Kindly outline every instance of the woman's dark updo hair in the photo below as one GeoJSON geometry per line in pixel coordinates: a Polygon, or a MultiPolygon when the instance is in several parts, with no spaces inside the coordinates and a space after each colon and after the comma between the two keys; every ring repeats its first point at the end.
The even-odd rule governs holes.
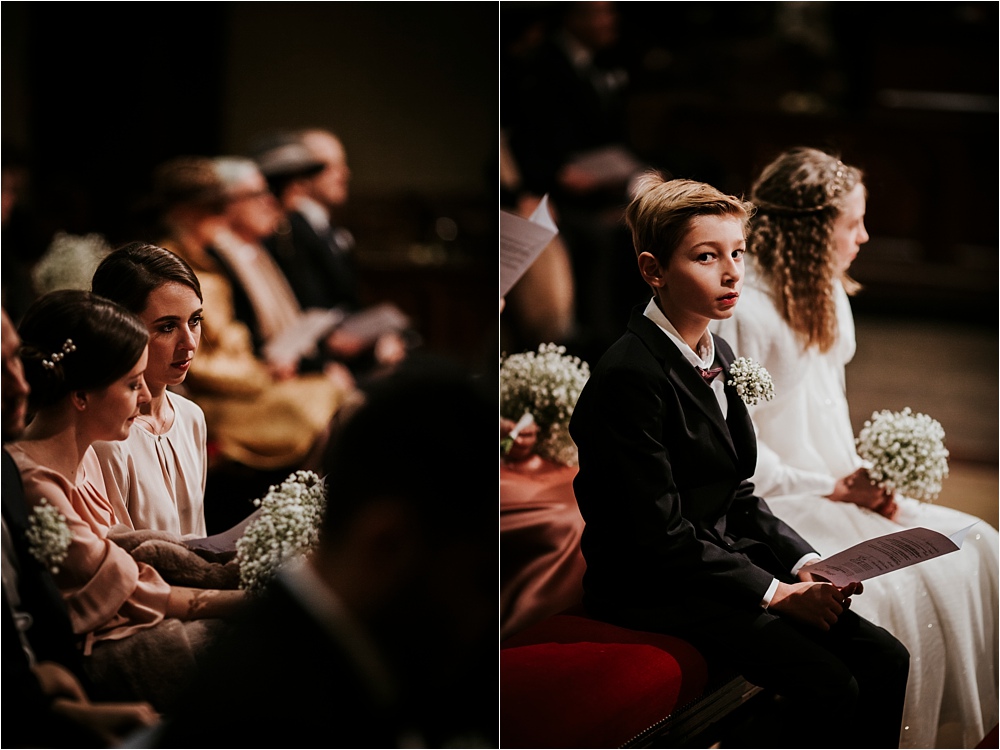
{"type": "Polygon", "coordinates": [[[33,412],[55,404],[72,392],[100,390],[127,374],[140,358],[148,342],[148,332],[141,320],[120,305],[86,291],[69,289],[50,292],[38,298],[25,313],[17,331],[22,341],[21,355],[26,379],[30,385],[29,410],[33,412]]]}
{"type": "Polygon", "coordinates": [[[201,302],[203,297],[199,281],[192,269],[184,260],[169,250],[141,242],[132,242],[117,249],[103,259],[96,270],[92,280],[92,292],[113,301],[136,314],[141,314],[147,306],[149,295],[157,288],[167,283],[177,283],[192,289],[201,302]]]}

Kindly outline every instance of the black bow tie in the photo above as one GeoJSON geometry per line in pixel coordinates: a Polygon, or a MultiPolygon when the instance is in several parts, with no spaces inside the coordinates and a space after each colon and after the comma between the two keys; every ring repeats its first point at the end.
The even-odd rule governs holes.
{"type": "Polygon", "coordinates": [[[723,371],[723,367],[720,366],[715,368],[707,369],[695,367],[704,379],[706,383],[711,383],[723,371]]]}

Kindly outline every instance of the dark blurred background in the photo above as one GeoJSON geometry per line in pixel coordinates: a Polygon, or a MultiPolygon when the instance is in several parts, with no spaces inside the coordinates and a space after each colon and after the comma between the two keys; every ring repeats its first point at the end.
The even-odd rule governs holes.
{"type": "Polygon", "coordinates": [[[997,255],[996,154],[998,114],[997,55],[998,3],[992,2],[855,3],[846,2],[677,3],[658,6],[642,3],[622,3],[623,34],[638,40],[629,56],[635,70],[631,122],[633,141],[641,153],[696,179],[705,179],[730,192],[749,191],[750,180],[781,148],[802,144],[833,149],[866,171],[869,193],[867,221],[872,240],[851,269],[868,291],[857,298],[856,310],[952,317],[995,325],[994,281],[997,255]]]}
{"type": "MultiPolygon", "coordinates": [[[[6,2],[1,5],[3,160],[24,156],[31,179],[5,253],[39,254],[56,231],[104,233],[111,242],[136,238],[135,203],[145,194],[151,166],[174,155],[239,153],[258,134],[274,127],[317,125],[333,130],[344,142],[353,173],[352,192],[342,222],[355,233],[367,295],[391,300],[415,318],[429,346],[492,369],[507,338],[495,315],[499,89],[506,77],[500,53],[526,17],[543,17],[562,3],[504,1],[428,3],[203,2],[195,3],[70,3],[6,2]]],[[[958,454],[988,469],[994,516],[997,452],[997,56],[997,2],[854,3],[848,2],[618,2],[619,42],[608,54],[628,72],[627,126],[630,145],[641,158],[678,176],[706,180],[731,193],[749,192],[751,177],[782,148],[802,144],[834,149],[867,173],[869,242],[851,270],[865,288],[853,301],[859,328],[859,357],[848,372],[852,409],[913,407],[939,416],[958,454]]]]}
{"type": "MultiPolygon", "coordinates": [[[[864,168],[870,193],[867,220],[871,241],[851,270],[869,291],[857,299],[857,310],[961,319],[995,326],[995,274],[997,253],[996,150],[998,126],[997,2],[854,3],[850,2],[617,2],[619,33],[617,45],[601,54],[628,72],[627,123],[629,145],[644,160],[677,176],[701,180],[733,193],[749,192],[752,177],[781,150],[792,145],[808,145],[840,151],[844,160],[864,168]]],[[[514,37],[534,17],[553,21],[566,3],[501,2],[505,39],[514,37]]]]}
{"type": "MultiPolygon", "coordinates": [[[[874,410],[910,408],[928,413],[943,423],[952,455],[952,475],[940,500],[997,523],[998,399],[997,309],[998,207],[997,200],[998,70],[997,54],[998,4],[994,2],[679,2],[659,3],[617,2],[617,41],[594,57],[607,70],[625,70],[624,142],[642,161],[676,176],[706,181],[732,194],[747,194],[758,171],[783,149],[802,144],[839,152],[844,161],[864,169],[869,193],[866,222],[871,238],[850,270],[864,288],[852,301],[858,327],[858,352],[847,373],[852,419],[858,429],[874,410]]],[[[568,3],[501,2],[502,70],[515,71],[537,48],[543,28],[553,28],[568,3]]],[[[648,290],[629,288],[614,305],[612,330],[622,332],[629,314],[629,295],[648,297],[648,290]]],[[[502,320],[501,343],[512,351],[535,344],[502,320]]],[[[505,96],[500,107],[515,140],[518,113],[505,108],[505,96]]],[[[577,309],[594,304],[593,292],[577,288],[577,309]]],[[[628,266],[619,278],[634,276],[634,261],[625,250],[622,263],[628,266]]],[[[580,351],[596,357],[608,340],[580,351]]]]}
{"type": "Polygon", "coordinates": [[[137,206],[146,193],[152,166],[179,154],[216,155],[241,153],[255,136],[273,128],[317,126],[330,129],[342,139],[353,174],[351,196],[341,222],[354,233],[367,298],[393,301],[413,317],[429,348],[494,368],[496,354],[496,253],[497,7],[491,3],[320,3],[310,2],[80,3],[4,2],[2,10],[2,124],[5,161],[24,157],[31,179],[4,253],[41,254],[56,231],[103,234],[112,244],[134,239],[143,226],[137,206]]]}

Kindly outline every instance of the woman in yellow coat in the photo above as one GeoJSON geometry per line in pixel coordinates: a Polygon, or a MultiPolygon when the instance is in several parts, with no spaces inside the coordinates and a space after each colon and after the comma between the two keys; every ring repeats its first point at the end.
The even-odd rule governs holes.
{"type": "Polygon", "coordinates": [[[186,381],[187,395],[204,409],[211,447],[221,457],[260,470],[314,468],[314,453],[323,446],[331,417],[354,388],[352,381],[320,372],[302,373],[269,367],[254,351],[250,330],[234,316],[234,288],[211,250],[212,239],[224,226],[224,196],[209,158],[183,157],[161,165],[154,178],[163,229],[160,244],[183,258],[197,274],[204,299],[204,316],[200,349],[186,381]]]}

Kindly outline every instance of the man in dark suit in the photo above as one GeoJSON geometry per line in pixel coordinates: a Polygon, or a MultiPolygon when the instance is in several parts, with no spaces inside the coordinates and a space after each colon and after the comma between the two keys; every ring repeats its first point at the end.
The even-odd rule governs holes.
{"type": "Polygon", "coordinates": [[[632,150],[627,117],[629,77],[619,38],[619,10],[615,2],[568,2],[552,4],[553,28],[540,45],[514,68],[507,63],[501,80],[512,79],[503,89],[501,108],[513,158],[523,178],[522,192],[539,197],[549,194],[563,240],[568,248],[578,299],[577,327],[569,347],[589,359],[594,358],[616,338],[631,308],[644,292],[628,262],[628,237],[621,224],[621,210],[628,200],[628,182],[646,166],[632,150]]]}
{"type": "Polygon", "coordinates": [[[148,747],[286,747],[496,747],[496,625],[498,621],[496,509],[476,484],[496,471],[495,458],[484,447],[495,431],[496,413],[477,383],[451,365],[411,361],[371,386],[363,400],[339,411],[324,460],[329,495],[319,545],[310,560],[284,568],[225,641],[217,645],[174,712],[148,747]]]}
{"type": "Polygon", "coordinates": [[[351,173],[347,163],[346,153],[340,140],[327,131],[309,130],[276,134],[256,149],[254,156],[285,213],[288,225],[268,241],[268,246],[288,278],[302,306],[329,308],[340,306],[355,309],[359,304],[358,279],[353,257],[354,240],[350,232],[338,225],[335,214],[343,208],[348,199],[351,173]]]}
{"type": "MultiPolygon", "coordinates": [[[[278,231],[264,243],[287,278],[302,308],[336,308],[347,314],[356,313],[364,309],[355,254],[355,242],[352,233],[338,223],[338,214],[348,202],[351,174],[344,147],[338,137],[326,129],[311,128],[302,130],[275,133],[263,139],[252,149],[254,158],[282,208],[285,219],[278,231]]],[[[356,374],[382,366],[390,366],[402,360],[407,352],[407,343],[401,330],[390,328],[362,338],[351,334],[349,326],[340,326],[326,342],[334,357],[347,364],[356,374]]]]}
{"type": "Polygon", "coordinates": [[[653,300],[634,309],[626,332],[596,364],[575,408],[569,430],[579,449],[579,471],[573,487],[586,523],[581,545],[588,567],[584,580],[585,604],[592,614],[627,627],[665,632],[688,639],[704,653],[711,667],[738,670],[750,681],[780,694],[784,711],[769,732],[767,747],[897,747],[909,660],[906,650],[892,635],[850,612],[850,597],[861,592],[860,583],[841,588],[812,578],[808,566],[819,558],[808,542],[770,512],[749,481],[757,461],[754,431],[746,406],[728,379],[734,356],[728,344],[708,333],[708,320],[728,318],[740,295],[749,206],[702,183],[646,177],[626,212],[643,280],[653,289],[653,300]],[[837,733],[816,731],[817,710],[837,725],[837,733]]]}

